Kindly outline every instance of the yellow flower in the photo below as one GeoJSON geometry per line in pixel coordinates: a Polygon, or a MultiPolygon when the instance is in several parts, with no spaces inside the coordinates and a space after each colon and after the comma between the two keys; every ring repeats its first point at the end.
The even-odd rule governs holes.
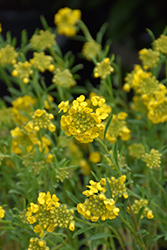
{"type": "MultiPolygon", "coordinates": [[[[148,201],[143,199],[139,199],[141,200],[135,200],[133,206],[132,204],[131,208],[133,212],[133,213],[138,214],[141,208],[144,207],[143,213],[142,214],[140,218],[142,219],[143,217],[147,217],[148,219],[152,219],[154,216],[152,210],[149,209],[147,205],[148,203],[148,201]]],[[[129,213],[130,211],[129,206],[127,210],[129,213]]]]}
{"type": "Polygon", "coordinates": [[[38,250],[49,250],[49,248],[50,247],[46,246],[46,244],[45,240],[42,240],[36,237],[37,238],[32,238],[34,237],[30,238],[30,243],[28,247],[28,250],[35,250],[33,249],[38,250]]]}
{"type": "Polygon", "coordinates": [[[166,36],[162,34],[161,34],[159,38],[154,41],[155,46],[155,50],[160,52],[164,54],[167,54],[167,36],[166,36]]]}
{"type": "Polygon", "coordinates": [[[99,62],[97,63],[95,68],[94,69],[94,77],[96,78],[100,77],[101,79],[105,79],[107,75],[109,75],[114,71],[113,67],[111,67],[110,63],[110,59],[108,58],[103,59],[101,62],[99,62]]]}
{"type": "Polygon", "coordinates": [[[145,165],[151,169],[160,168],[161,160],[161,158],[162,154],[158,152],[160,151],[153,149],[152,150],[151,148],[150,153],[145,153],[142,157],[143,161],[147,164],[145,165]]]}
{"type": "Polygon", "coordinates": [[[65,114],[69,108],[69,101],[64,102],[63,100],[58,106],[59,110],[58,112],[60,113],[63,109],[63,111],[65,114]]]}
{"type": "Polygon", "coordinates": [[[148,70],[147,69],[149,68],[156,67],[158,62],[160,58],[160,55],[158,51],[154,51],[151,49],[145,49],[145,48],[139,51],[139,58],[142,62],[144,69],[148,70]]]}
{"type": "Polygon", "coordinates": [[[56,71],[56,73],[53,78],[52,82],[59,86],[63,87],[64,88],[68,89],[76,85],[76,82],[74,78],[69,69],[66,69],[62,71],[61,70],[57,68],[56,71]]]}
{"type": "Polygon", "coordinates": [[[39,35],[35,34],[31,37],[30,42],[31,42],[34,49],[41,50],[46,50],[47,48],[51,48],[52,46],[56,44],[55,37],[56,39],[56,35],[51,33],[49,30],[40,30],[39,33],[39,35]]]}
{"type": "Polygon", "coordinates": [[[19,62],[16,64],[14,64],[14,68],[16,68],[11,72],[13,73],[11,73],[13,77],[16,77],[22,79],[25,84],[27,84],[29,82],[29,78],[30,76],[33,72],[31,68],[31,64],[27,61],[26,62],[22,63],[24,62],[19,62]]]}
{"type": "Polygon", "coordinates": [[[18,53],[16,52],[14,47],[13,47],[8,44],[5,47],[0,49],[0,65],[4,66],[3,67],[9,64],[15,64],[16,62],[16,58],[18,57],[18,53]]]}
{"type": "Polygon", "coordinates": [[[32,132],[34,129],[34,131],[38,131],[42,128],[48,129],[47,128],[52,132],[54,132],[56,129],[55,125],[50,121],[50,120],[54,118],[55,117],[51,114],[49,114],[44,110],[37,109],[34,113],[33,117],[32,115],[32,120],[28,122],[26,126],[25,125],[25,129],[29,132],[32,132]]]}
{"type": "Polygon", "coordinates": [[[131,144],[129,147],[128,145],[129,155],[135,158],[139,159],[144,155],[145,151],[145,147],[140,143],[135,143],[131,144]]]}
{"type": "Polygon", "coordinates": [[[101,154],[97,151],[92,151],[94,152],[90,152],[89,157],[89,161],[94,162],[92,163],[97,163],[101,161],[101,154]]]}
{"type": "Polygon", "coordinates": [[[94,112],[93,113],[93,109],[87,107],[87,102],[84,101],[86,96],[82,95],[73,101],[71,106],[66,114],[61,116],[61,122],[60,120],[62,130],[64,130],[66,135],[68,136],[72,135],[79,141],[83,143],[85,143],[92,142],[94,138],[98,137],[101,130],[104,130],[104,126],[101,122],[101,118],[94,112]]]}
{"type": "Polygon", "coordinates": [[[2,219],[5,215],[5,211],[0,205],[0,219],[2,219]]]}
{"type": "Polygon", "coordinates": [[[61,9],[55,14],[54,18],[54,22],[56,26],[57,24],[58,30],[58,34],[62,35],[71,36],[75,36],[76,34],[76,26],[77,22],[81,19],[81,11],[77,9],[75,10],[71,10],[70,8],[66,7],[61,9]]]}
{"type": "Polygon", "coordinates": [[[45,53],[43,52],[40,53],[34,52],[33,56],[34,56],[31,60],[30,58],[30,62],[33,66],[33,67],[38,69],[39,71],[44,72],[45,70],[49,70],[49,68],[52,64],[50,63],[53,61],[53,57],[51,56],[45,55],[45,53]]]}
{"type": "Polygon", "coordinates": [[[101,45],[96,42],[97,41],[92,40],[91,41],[84,43],[82,50],[82,52],[81,52],[89,62],[90,61],[92,60],[92,57],[96,58],[98,54],[98,53],[101,49],[102,48],[101,45]]]}

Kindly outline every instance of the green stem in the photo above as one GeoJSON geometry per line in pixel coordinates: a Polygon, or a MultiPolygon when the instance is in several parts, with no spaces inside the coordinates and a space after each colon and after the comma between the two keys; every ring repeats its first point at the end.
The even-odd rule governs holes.
{"type": "Polygon", "coordinates": [[[128,221],[125,220],[121,214],[119,214],[119,217],[121,220],[123,222],[133,235],[136,241],[142,250],[147,250],[147,249],[143,241],[141,240],[143,239],[141,239],[137,236],[135,231],[128,221]]]}
{"type": "Polygon", "coordinates": [[[49,50],[51,55],[52,55],[56,62],[57,62],[62,66],[64,66],[65,63],[63,59],[59,56],[58,57],[58,53],[57,55],[56,52],[52,49],[54,48],[50,48],[49,50]]]}
{"type": "MultiPolygon", "coordinates": [[[[98,137],[94,139],[101,145],[101,146],[104,150],[107,155],[111,155],[110,154],[106,146],[103,142],[104,141],[100,140],[98,137]]],[[[121,173],[121,171],[118,165],[116,164],[115,164],[117,172],[118,172],[119,176],[123,175],[121,173]]],[[[111,161],[113,161],[112,158],[111,159],[110,157],[111,161]]]]}
{"type": "Polygon", "coordinates": [[[1,65],[0,67],[0,71],[1,79],[4,80],[4,81],[8,87],[12,87],[12,84],[8,76],[8,75],[5,70],[1,65]]]}
{"type": "Polygon", "coordinates": [[[80,28],[82,31],[87,40],[88,41],[94,40],[93,39],[87,27],[83,21],[81,19],[78,23],[80,28]]]}
{"type": "Polygon", "coordinates": [[[109,228],[110,228],[112,232],[113,232],[117,239],[122,249],[122,250],[126,250],[124,246],[123,240],[122,239],[118,233],[116,229],[111,226],[107,224],[104,224],[109,228]]]}

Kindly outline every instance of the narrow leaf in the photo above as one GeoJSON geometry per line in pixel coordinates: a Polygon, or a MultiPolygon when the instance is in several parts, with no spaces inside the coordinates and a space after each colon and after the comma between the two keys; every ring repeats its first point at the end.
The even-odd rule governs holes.
{"type": "Polygon", "coordinates": [[[106,144],[106,134],[109,126],[112,120],[113,116],[111,115],[108,120],[105,128],[104,135],[104,144],[106,144]]]}
{"type": "Polygon", "coordinates": [[[71,192],[67,191],[66,191],[68,196],[69,196],[72,201],[76,204],[80,203],[80,202],[71,192]]]}
{"type": "Polygon", "coordinates": [[[87,227],[80,229],[76,232],[74,234],[72,238],[74,238],[79,235],[87,231],[88,231],[94,227],[92,226],[88,227],[87,227]]]}

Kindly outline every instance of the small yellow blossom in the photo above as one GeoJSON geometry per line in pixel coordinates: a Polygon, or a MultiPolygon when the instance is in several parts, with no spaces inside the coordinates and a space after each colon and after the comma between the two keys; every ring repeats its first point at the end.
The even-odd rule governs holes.
{"type": "Polygon", "coordinates": [[[16,77],[22,79],[25,84],[27,84],[29,82],[29,78],[30,76],[33,72],[31,68],[31,64],[27,61],[26,62],[22,63],[24,62],[19,62],[16,64],[14,64],[14,68],[16,68],[11,72],[13,73],[11,73],[13,77],[16,77]]]}
{"type": "Polygon", "coordinates": [[[37,238],[30,238],[30,243],[28,247],[28,250],[35,250],[33,249],[38,250],[49,250],[49,248],[50,247],[46,246],[46,244],[45,240],[42,240],[36,237],[37,238]]]}
{"type": "Polygon", "coordinates": [[[90,152],[89,157],[89,161],[94,162],[92,163],[97,163],[101,161],[101,153],[100,155],[99,151],[92,151],[94,152],[90,152]]]}
{"type": "MultiPolygon", "coordinates": [[[[147,205],[148,203],[148,201],[143,199],[139,199],[141,200],[135,200],[133,206],[132,204],[131,208],[133,212],[133,213],[138,214],[141,208],[144,207],[145,207],[142,214],[140,218],[143,219],[141,218],[147,217],[148,219],[152,219],[154,216],[152,210],[149,209],[147,205]]],[[[129,206],[127,209],[128,212],[130,212],[129,206]]]]}
{"type": "Polygon", "coordinates": [[[160,52],[164,54],[167,54],[167,36],[166,36],[162,34],[161,34],[159,38],[154,41],[155,46],[155,50],[160,52]]]}
{"type": "Polygon", "coordinates": [[[8,44],[5,47],[0,49],[0,65],[4,66],[3,67],[9,64],[15,64],[16,62],[16,58],[18,57],[18,53],[16,52],[14,47],[13,47],[8,44]]]}
{"type": "Polygon", "coordinates": [[[56,44],[55,37],[56,39],[56,35],[51,33],[49,30],[40,30],[39,33],[39,35],[35,34],[31,37],[30,41],[32,44],[33,48],[39,50],[43,50],[43,51],[47,49],[47,48],[51,48],[52,46],[56,44]]]}
{"type": "Polygon", "coordinates": [[[158,62],[160,58],[160,55],[158,51],[154,51],[151,49],[145,49],[145,48],[139,51],[139,58],[142,62],[144,69],[147,69],[145,70],[152,68],[152,67],[156,67],[158,62]]]}
{"type": "Polygon", "coordinates": [[[5,215],[5,211],[2,207],[1,205],[0,208],[0,219],[2,219],[5,215]]]}
{"type": "Polygon", "coordinates": [[[84,43],[82,50],[82,53],[88,61],[91,61],[92,59],[92,57],[97,58],[98,53],[101,49],[102,48],[101,45],[97,43],[97,42],[92,39],[91,41],[84,43]]]}
{"type": "Polygon", "coordinates": [[[147,164],[145,165],[151,169],[160,168],[161,160],[161,158],[162,154],[158,152],[160,151],[153,149],[152,150],[151,148],[150,153],[145,153],[142,157],[143,161],[147,164]]]}
{"type": "Polygon", "coordinates": [[[150,119],[153,124],[157,124],[161,122],[163,123],[167,121],[167,111],[166,113],[167,107],[167,98],[162,96],[161,99],[158,100],[154,99],[149,102],[148,107],[148,111],[149,109],[148,115],[147,115],[149,119],[150,119]]]}
{"type": "Polygon", "coordinates": [[[125,141],[129,140],[131,131],[127,128],[125,118],[126,120],[126,116],[127,116],[125,112],[121,112],[116,115],[114,114],[110,124],[107,131],[106,136],[106,138],[109,142],[114,143],[116,140],[119,135],[121,138],[121,140],[125,141]]]}
{"type": "Polygon", "coordinates": [[[58,34],[62,35],[71,36],[75,36],[77,31],[76,29],[76,25],[77,23],[81,18],[81,11],[77,9],[73,10],[67,7],[63,8],[62,8],[55,14],[54,18],[54,22],[58,29],[58,34]]]}
{"type": "Polygon", "coordinates": [[[0,22],[0,34],[2,31],[2,26],[0,22]]]}
{"type": "Polygon", "coordinates": [[[50,121],[50,120],[54,118],[55,117],[51,114],[49,114],[44,110],[37,109],[34,113],[33,117],[32,115],[32,120],[28,122],[26,126],[25,125],[25,129],[29,132],[32,132],[34,129],[34,131],[38,131],[42,128],[48,129],[52,132],[54,132],[56,129],[55,125],[50,121]]]}
{"type": "Polygon", "coordinates": [[[96,78],[100,77],[101,79],[105,79],[107,75],[109,75],[114,71],[113,67],[111,67],[110,63],[110,59],[108,58],[103,59],[101,62],[99,62],[97,63],[95,68],[94,69],[94,77],[96,78]]]}
{"type": "Polygon", "coordinates": [[[69,101],[64,102],[63,100],[58,106],[59,110],[58,112],[60,113],[63,109],[64,114],[65,113],[68,111],[69,107],[69,101]]]}
{"type": "Polygon", "coordinates": [[[93,109],[87,107],[87,102],[85,102],[85,97],[86,96],[82,95],[73,101],[71,106],[66,114],[61,116],[61,122],[60,120],[62,130],[65,130],[65,134],[68,136],[72,135],[79,141],[83,143],[85,143],[92,142],[94,138],[98,137],[101,130],[104,130],[104,125],[102,125],[102,121],[100,117],[94,112],[93,113],[93,109]]]}
{"type": "Polygon", "coordinates": [[[90,174],[91,170],[90,166],[89,165],[85,159],[81,159],[80,162],[80,167],[83,175],[86,176],[90,174]]]}
{"type": "Polygon", "coordinates": [[[55,73],[52,81],[52,82],[59,86],[60,86],[64,88],[68,89],[76,85],[76,82],[74,78],[69,69],[66,69],[62,71],[61,70],[57,68],[56,71],[56,75],[55,73]]]}
{"type": "Polygon", "coordinates": [[[52,64],[50,63],[53,61],[53,57],[51,56],[45,55],[45,53],[43,52],[40,53],[34,52],[33,56],[34,56],[31,60],[30,58],[30,62],[33,66],[33,67],[38,69],[39,71],[44,72],[45,70],[49,70],[49,68],[52,64]]]}
{"type": "Polygon", "coordinates": [[[135,143],[131,144],[129,147],[128,145],[129,155],[135,158],[140,159],[145,153],[145,146],[144,148],[143,144],[139,143],[135,143]]]}

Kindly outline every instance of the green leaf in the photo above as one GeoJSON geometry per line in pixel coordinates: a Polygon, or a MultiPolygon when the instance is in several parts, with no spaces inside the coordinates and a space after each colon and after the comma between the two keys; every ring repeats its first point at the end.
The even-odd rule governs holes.
{"type": "Polygon", "coordinates": [[[143,237],[149,234],[149,232],[147,230],[143,229],[139,229],[136,233],[136,235],[139,234],[143,235],[141,236],[143,237]]]}
{"type": "Polygon", "coordinates": [[[23,31],[22,29],[21,36],[21,48],[25,47],[27,45],[28,41],[28,37],[26,29],[24,29],[23,31]]]}
{"type": "Polygon", "coordinates": [[[137,216],[137,221],[139,221],[143,212],[145,208],[145,206],[143,206],[139,211],[138,215],[137,216]]]}
{"type": "Polygon", "coordinates": [[[111,234],[103,233],[99,233],[95,235],[94,235],[89,238],[91,240],[96,240],[109,237],[113,237],[113,235],[111,234]]]}
{"type": "Polygon", "coordinates": [[[41,14],[40,19],[42,24],[45,30],[50,30],[50,29],[46,20],[44,16],[42,15],[41,14]]]}
{"type": "Polygon", "coordinates": [[[92,171],[91,172],[92,176],[93,175],[97,182],[99,182],[99,180],[95,173],[92,171]]]}
{"type": "Polygon", "coordinates": [[[160,235],[156,235],[152,236],[148,244],[147,248],[149,249],[150,245],[156,242],[161,238],[165,236],[162,234],[160,235]]]}
{"type": "Polygon", "coordinates": [[[106,180],[106,184],[107,190],[109,194],[109,198],[112,198],[112,192],[111,187],[107,178],[105,178],[106,180]]]}
{"type": "Polygon", "coordinates": [[[66,192],[67,194],[74,203],[77,204],[81,202],[71,193],[72,192],[66,191],[66,192]]]}
{"type": "Polygon", "coordinates": [[[149,34],[153,42],[155,39],[155,37],[153,33],[150,29],[146,28],[147,33],[149,34]]]}
{"type": "Polygon", "coordinates": [[[112,120],[113,116],[114,115],[111,115],[108,120],[105,128],[104,135],[104,144],[106,144],[106,134],[109,126],[112,120]]]}
{"type": "Polygon", "coordinates": [[[102,43],[102,39],[105,33],[108,26],[108,23],[104,23],[100,28],[99,32],[97,33],[96,38],[97,43],[101,44],[102,43]]]}
{"type": "Polygon", "coordinates": [[[72,238],[75,238],[76,236],[81,234],[87,231],[88,231],[94,227],[92,226],[88,227],[85,227],[81,229],[80,229],[76,232],[74,234],[72,238]]]}
{"type": "Polygon", "coordinates": [[[117,157],[118,149],[117,141],[116,141],[113,146],[113,157],[115,162],[118,167],[119,167],[118,160],[118,155],[117,157]]]}

